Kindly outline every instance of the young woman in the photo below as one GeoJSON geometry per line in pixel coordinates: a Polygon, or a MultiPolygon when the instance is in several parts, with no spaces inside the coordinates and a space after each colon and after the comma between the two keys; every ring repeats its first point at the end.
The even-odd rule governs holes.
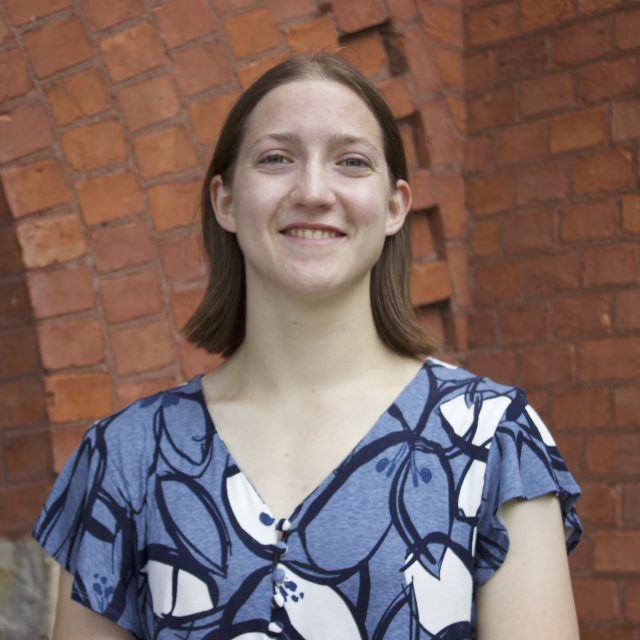
{"type": "Polygon", "coordinates": [[[420,332],[411,309],[407,287],[409,252],[406,218],[412,202],[401,141],[390,111],[366,80],[337,57],[322,55],[292,58],[268,72],[243,94],[225,122],[203,189],[203,233],[211,270],[208,290],[185,331],[193,342],[227,359],[216,371],[146,399],[94,424],[60,476],[33,533],[63,567],[54,639],[118,638],[260,640],[270,638],[340,640],[578,639],[566,554],[579,538],[580,527],[573,505],[579,492],[543,423],[519,389],[502,386],[429,357],[434,347],[420,332]]]}

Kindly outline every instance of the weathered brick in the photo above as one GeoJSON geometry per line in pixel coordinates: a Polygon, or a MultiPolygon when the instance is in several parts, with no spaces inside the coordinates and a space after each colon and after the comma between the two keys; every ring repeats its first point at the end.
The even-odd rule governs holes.
{"type": "Polygon", "coordinates": [[[487,177],[480,177],[469,181],[467,185],[467,204],[474,214],[478,215],[491,214],[514,206],[515,199],[513,179],[510,173],[503,172],[487,177]]]}
{"type": "Polygon", "coordinates": [[[5,485],[0,492],[0,531],[10,537],[21,537],[31,529],[51,489],[49,479],[45,482],[31,483],[27,484],[5,485]]]}
{"type": "Polygon", "coordinates": [[[518,355],[520,378],[520,383],[527,388],[541,386],[549,386],[557,384],[572,382],[575,378],[575,353],[573,345],[550,345],[538,347],[526,348],[521,349],[518,355]]]}
{"type": "Polygon", "coordinates": [[[266,4],[275,22],[279,23],[315,13],[316,7],[314,0],[298,0],[294,3],[289,0],[266,0],[266,4]]]}
{"type": "Polygon", "coordinates": [[[135,154],[140,173],[143,178],[150,178],[165,174],[181,171],[197,165],[197,158],[191,141],[185,129],[180,126],[175,126],[145,135],[134,140],[134,146],[135,154]]]}
{"type": "Polygon", "coordinates": [[[585,157],[577,159],[573,165],[573,188],[576,193],[581,194],[603,191],[615,191],[627,188],[633,184],[632,165],[632,153],[626,149],[610,149],[585,157]]]}
{"type": "Polygon", "coordinates": [[[152,78],[135,85],[128,86],[117,93],[117,97],[128,128],[133,131],[161,122],[174,116],[180,112],[181,106],[173,81],[170,76],[164,75],[152,78]]]}
{"type": "Polygon", "coordinates": [[[354,3],[347,0],[330,0],[330,4],[333,10],[339,30],[345,33],[350,33],[363,30],[381,23],[386,19],[386,14],[381,0],[361,0],[360,2],[354,3]]]}
{"type": "Polygon", "coordinates": [[[585,381],[612,380],[634,380],[640,376],[640,337],[611,337],[597,340],[584,341],[580,347],[581,359],[581,365],[580,378],[585,381]]]}
{"type": "Polygon", "coordinates": [[[572,290],[578,288],[580,283],[579,264],[579,257],[576,253],[565,251],[564,253],[538,256],[526,260],[522,265],[524,288],[527,295],[533,296],[572,290]]]}
{"type": "Polygon", "coordinates": [[[471,239],[471,247],[472,255],[479,258],[486,257],[492,257],[497,256],[500,252],[500,227],[498,223],[494,221],[488,222],[478,222],[473,225],[471,239]]]}
{"type": "Polygon", "coordinates": [[[439,237],[448,240],[466,237],[468,229],[468,217],[465,205],[465,189],[463,180],[457,172],[450,174],[436,174],[432,176],[432,182],[435,198],[438,204],[438,214],[435,221],[439,237]]]}
{"type": "Polygon", "coordinates": [[[241,88],[246,89],[258,79],[264,73],[281,62],[288,58],[288,54],[284,52],[280,52],[271,56],[254,60],[237,67],[236,72],[241,88]]]}
{"type": "Polygon", "coordinates": [[[553,153],[557,153],[604,144],[606,133],[605,113],[603,109],[593,109],[584,111],[569,113],[552,118],[550,134],[550,148],[553,153]]]}
{"type": "Polygon", "coordinates": [[[40,372],[40,358],[35,333],[32,327],[21,327],[13,330],[6,330],[0,333],[0,379],[7,379],[33,373],[40,372]]]}
{"type": "Polygon", "coordinates": [[[114,121],[104,121],[72,129],[62,133],[62,145],[70,165],[75,171],[85,171],[124,161],[128,154],[127,147],[120,124],[114,121]]]}
{"type": "Polygon", "coordinates": [[[180,366],[181,372],[184,378],[189,379],[200,373],[214,370],[224,360],[217,354],[211,354],[202,349],[198,348],[183,340],[179,340],[178,345],[180,366]]]}
{"type": "Polygon", "coordinates": [[[432,165],[448,165],[461,162],[463,153],[463,147],[460,138],[454,134],[448,108],[440,99],[422,103],[419,111],[420,121],[425,138],[424,144],[427,149],[432,165]]]}
{"type": "Polygon", "coordinates": [[[429,220],[430,216],[424,212],[416,211],[411,216],[409,220],[409,225],[411,241],[411,254],[413,262],[426,262],[437,257],[434,250],[434,241],[429,220]]]}
{"type": "Polygon", "coordinates": [[[5,227],[0,234],[0,276],[14,275],[23,274],[24,270],[24,266],[20,248],[16,236],[11,227],[5,227]]]}
{"type": "Polygon", "coordinates": [[[79,219],[74,213],[58,217],[51,217],[25,220],[15,228],[22,251],[24,266],[28,268],[35,268],[56,265],[83,256],[86,252],[86,245],[79,219]]]}
{"type": "Polygon", "coordinates": [[[198,142],[202,144],[209,144],[213,145],[217,140],[227,115],[231,108],[239,96],[238,92],[233,92],[215,96],[209,99],[202,101],[189,104],[189,116],[198,142]]]}
{"type": "Polygon", "coordinates": [[[607,294],[582,293],[579,297],[555,299],[550,302],[552,314],[551,326],[553,338],[572,338],[586,336],[596,336],[610,333],[612,326],[612,304],[611,297],[607,294]]]}
{"type": "Polygon", "coordinates": [[[389,106],[395,118],[399,119],[404,118],[415,112],[415,106],[405,78],[403,77],[393,77],[378,83],[377,88],[389,106]]]}
{"type": "Polygon", "coordinates": [[[426,159],[428,164],[428,154],[421,140],[418,144],[418,136],[413,124],[409,120],[397,122],[406,159],[407,165],[410,171],[415,169],[420,166],[422,161],[426,159]]]}
{"type": "Polygon", "coordinates": [[[64,177],[59,164],[55,161],[46,160],[32,164],[13,167],[2,171],[1,177],[5,193],[13,217],[20,217],[55,206],[68,203],[70,199],[68,191],[64,182],[64,177]]]}
{"type": "Polygon", "coordinates": [[[494,137],[498,164],[517,164],[543,158],[548,152],[548,135],[547,126],[544,120],[532,123],[510,127],[497,131],[494,137]]]}
{"type": "Polygon", "coordinates": [[[92,256],[97,269],[101,273],[113,271],[149,262],[155,258],[155,252],[147,224],[141,221],[134,221],[124,224],[102,228],[97,228],[90,237],[90,245],[92,249],[92,256]]]}
{"type": "Polygon", "coordinates": [[[410,172],[409,181],[412,189],[413,205],[413,210],[422,210],[431,208],[435,205],[430,171],[423,169],[417,169],[410,172]]]}
{"type": "Polygon", "coordinates": [[[519,205],[529,205],[564,198],[568,192],[568,180],[565,167],[562,163],[550,162],[540,166],[530,167],[518,171],[515,182],[516,186],[516,200],[519,205]]]}
{"type": "Polygon", "coordinates": [[[28,273],[27,278],[35,318],[46,318],[91,309],[95,306],[94,294],[91,279],[91,275],[87,267],[81,266],[77,267],[69,267],[55,271],[28,273]]]}
{"type": "Polygon", "coordinates": [[[640,290],[636,288],[616,293],[615,304],[615,324],[617,329],[626,330],[640,329],[640,290]]]}
{"type": "Polygon", "coordinates": [[[102,336],[100,325],[97,320],[89,318],[69,319],[51,321],[40,323],[37,328],[38,342],[44,368],[50,370],[94,365],[103,361],[104,355],[102,336]]]}
{"type": "Polygon", "coordinates": [[[51,445],[49,431],[31,431],[27,433],[8,434],[3,438],[6,472],[6,477],[9,482],[22,482],[41,479],[49,475],[52,467],[51,445]]]}
{"type": "Polygon", "coordinates": [[[578,95],[586,102],[594,102],[604,99],[609,100],[614,97],[630,92],[637,88],[638,65],[634,56],[610,61],[601,62],[582,68],[578,73],[578,95]]]}
{"type": "Polygon", "coordinates": [[[510,86],[490,91],[469,100],[469,126],[470,130],[475,131],[480,129],[491,128],[498,125],[506,124],[513,120],[515,116],[515,102],[513,88],[510,86]]]}
{"type": "Polygon", "coordinates": [[[503,349],[498,351],[486,353],[478,353],[472,354],[469,358],[468,367],[479,375],[486,376],[498,382],[506,384],[512,384],[517,377],[517,367],[514,352],[503,349]]]}
{"type": "Polygon", "coordinates": [[[34,151],[45,148],[52,144],[53,140],[46,112],[41,104],[19,107],[12,111],[4,114],[0,121],[0,139],[2,143],[0,147],[0,163],[4,163],[26,155],[34,151]]]}
{"type": "Polygon", "coordinates": [[[163,320],[112,332],[110,337],[113,353],[115,370],[117,374],[121,376],[155,370],[167,365],[174,361],[175,357],[172,335],[167,323],[163,320]]]}
{"type": "Polygon", "coordinates": [[[172,286],[200,280],[205,275],[205,270],[199,237],[194,234],[186,236],[179,236],[162,240],[159,244],[160,255],[164,273],[172,286]]]}
{"type": "Polygon", "coordinates": [[[47,412],[50,421],[55,423],[97,419],[106,415],[112,410],[112,386],[111,377],[106,373],[96,372],[94,373],[83,373],[55,374],[48,376],[45,380],[47,395],[47,412]]]}
{"type": "Polygon", "coordinates": [[[64,9],[72,5],[72,0],[6,0],[4,4],[8,12],[12,22],[17,25],[22,25],[28,23],[34,19],[43,17],[64,9]]]}
{"type": "Polygon", "coordinates": [[[560,237],[563,242],[577,242],[612,237],[616,234],[618,226],[618,210],[617,203],[613,200],[605,200],[571,204],[560,211],[560,237]]]}
{"type": "Polygon", "coordinates": [[[27,67],[18,48],[12,48],[7,50],[0,52],[0,102],[12,98],[23,95],[30,91],[32,87],[27,67]]]}
{"type": "Polygon", "coordinates": [[[595,19],[588,21],[575,23],[555,33],[552,39],[553,58],[556,63],[562,65],[577,65],[588,61],[595,60],[605,55],[610,49],[608,19],[595,19]]]}
{"type": "Polygon", "coordinates": [[[499,81],[513,80],[525,77],[538,75],[548,68],[548,57],[546,40],[542,37],[514,41],[502,46],[496,54],[496,74],[499,81]]]}
{"type": "Polygon", "coordinates": [[[518,97],[519,108],[522,114],[526,116],[539,114],[548,111],[558,110],[574,104],[573,83],[571,75],[567,73],[561,73],[539,77],[525,81],[519,85],[518,97]]]}
{"type": "Polygon", "coordinates": [[[640,99],[636,99],[621,103],[614,103],[612,106],[612,137],[614,141],[623,140],[640,137],[640,99]]]}
{"type": "MultiPolygon", "coordinates": [[[[394,0],[394,2],[388,3],[387,8],[390,21],[394,24],[399,24],[406,23],[413,20],[417,17],[417,12],[414,0],[394,0]]],[[[280,0],[285,2],[288,0],[280,0]]]]}
{"type": "Polygon", "coordinates": [[[522,30],[526,32],[557,24],[572,17],[573,15],[573,8],[571,0],[520,0],[520,26],[522,30]]]}
{"type": "Polygon", "coordinates": [[[452,284],[449,276],[448,265],[444,260],[437,260],[432,262],[421,264],[414,263],[411,267],[410,278],[410,293],[413,306],[421,306],[443,301],[452,297],[452,284]]]}
{"type": "Polygon", "coordinates": [[[158,378],[143,379],[120,384],[116,390],[118,408],[123,408],[142,398],[150,396],[158,392],[177,385],[180,381],[175,377],[162,377],[158,378]]]}
{"type": "Polygon", "coordinates": [[[616,531],[614,532],[595,532],[591,538],[593,546],[593,567],[595,571],[604,572],[635,573],[640,572],[640,531],[616,531]]]}
{"type": "Polygon", "coordinates": [[[608,579],[599,579],[589,578],[573,580],[573,586],[577,610],[579,618],[582,623],[591,622],[603,622],[617,620],[619,616],[619,607],[616,581],[608,579]]]}
{"type": "Polygon", "coordinates": [[[5,21],[1,16],[0,19],[0,43],[3,43],[10,33],[9,29],[5,21]]]}
{"type": "Polygon", "coordinates": [[[516,4],[512,2],[504,2],[494,5],[470,10],[466,19],[467,38],[470,44],[474,46],[496,43],[513,37],[518,33],[516,4]]]}
{"type": "Polygon", "coordinates": [[[52,431],[51,436],[53,459],[53,469],[55,473],[59,473],[73,453],[81,441],[87,429],[86,423],[75,427],[65,426],[54,427],[52,431]]]}
{"type": "Polygon", "coordinates": [[[151,25],[145,22],[104,38],[98,45],[103,59],[111,78],[116,83],[163,64],[164,58],[162,48],[151,25]]]}
{"type": "MultiPolygon", "coordinates": [[[[616,427],[640,427],[640,388],[637,386],[625,386],[614,388],[614,423],[616,427]]],[[[640,511],[638,511],[639,516],[640,518],[640,511]]]]}
{"type": "Polygon", "coordinates": [[[46,419],[43,386],[40,376],[36,377],[22,378],[17,380],[0,384],[0,429],[6,428],[23,427],[41,423],[46,419]]]}
{"type": "Polygon", "coordinates": [[[546,308],[541,305],[528,305],[530,306],[507,307],[503,308],[499,311],[498,322],[498,328],[501,343],[521,343],[535,341],[543,341],[547,338],[548,330],[548,314],[546,308]]]}
{"type": "Polygon", "coordinates": [[[521,214],[508,216],[503,222],[502,229],[502,239],[505,252],[516,254],[551,248],[556,245],[555,232],[555,217],[552,211],[544,209],[521,214]]]}
{"type": "Polygon", "coordinates": [[[241,9],[249,5],[254,4],[253,0],[210,0],[213,8],[216,14],[222,14],[236,11],[241,9]]]}
{"type": "Polygon", "coordinates": [[[76,182],[76,190],[85,222],[90,225],[99,224],[144,210],[143,198],[133,175],[129,172],[124,171],[110,174],[82,181],[76,182]]]}
{"type": "Polygon", "coordinates": [[[24,326],[32,321],[32,315],[28,291],[22,274],[21,276],[0,281],[0,327],[4,328],[16,325],[24,326]]]}
{"type": "Polygon", "coordinates": [[[587,15],[600,12],[608,11],[615,8],[626,1],[624,0],[578,0],[577,5],[579,13],[587,15]]]}
{"type": "Polygon", "coordinates": [[[468,317],[469,323],[469,347],[473,349],[492,346],[495,342],[494,327],[494,319],[493,314],[489,311],[484,312],[474,313],[468,317]]]}
{"type": "Polygon", "coordinates": [[[81,21],[75,16],[47,24],[41,28],[24,33],[23,40],[35,73],[40,78],[44,78],[58,71],[71,67],[92,57],[91,47],[84,33],[81,21]]]}
{"type": "Polygon", "coordinates": [[[100,72],[96,69],[89,69],[73,75],[62,78],[43,88],[56,123],[60,125],[67,124],[79,118],[99,113],[109,107],[110,99],[105,88],[100,72]]]}
{"type": "Polygon", "coordinates": [[[107,322],[113,324],[160,313],[164,308],[164,301],[159,276],[156,270],[152,269],[114,278],[105,279],[100,282],[100,293],[107,322]]]}
{"type": "Polygon", "coordinates": [[[388,65],[387,55],[380,36],[377,32],[369,32],[362,34],[358,34],[344,42],[344,46],[341,52],[341,57],[357,68],[364,76],[375,76],[381,73],[388,65]]]}
{"type": "Polygon", "coordinates": [[[638,640],[638,637],[633,628],[624,628],[586,629],[581,635],[581,640],[638,640]]]}
{"type": "Polygon", "coordinates": [[[172,314],[176,328],[180,331],[195,311],[198,305],[202,299],[204,290],[200,287],[173,292],[171,299],[171,306],[172,314]]]}
{"type": "Polygon", "coordinates": [[[425,38],[423,29],[413,28],[408,30],[396,39],[398,48],[402,51],[411,75],[416,94],[420,95],[433,94],[441,89],[441,82],[432,47],[425,38]]]}
{"type": "Polygon", "coordinates": [[[640,46],[640,10],[636,10],[623,12],[621,11],[615,13],[614,20],[614,29],[616,44],[622,49],[630,49],[640,46]]]}
{"type": "Polygon", "coordinates": [[[441,81],[444,85],[455,89],[462,90],[464,84],[463,71],[463,63],[462,56],[457,52],[453,52],[447,49],[441,48],[434,48],[433,51],[435,58],[441,81]]]}
{"type": "Polygon", "coordinates": [[[638,250],[636,244],[616,244],[602,247],[586,248],[583,254],[583,282],[586,287],[593,287],[614,284],[636,283],[638,278],[638,250]]]}
{"type": "MultiPolygon", "coordinates": [[[[623,604],[624,616],[626,620],[631,622],[640,623],[640,580],[635,580],[624,583],[623,604]]],[[[640,509],[638,509],[638,513],[640,513],[640,509]]],[[[640,519],[638,519],[638,523],[640,523],[640,519]]]]}
{"type": "Polygon", "coordinates": [[[102,0],[81,0],[83,10],[90,28],[95,31],[102,30],[138,16],[144,12],[144,6],[141,0],[111,0],[107,3],[102,0]]]}
{"type": "Polygon", "coordinates": [[[495,81],[495,53],[490,50],[484,50],[464,57],[463,62],[463,75],[465,91],[470,94],[491,88],[495,81]]]}
{"type": "Polygon", "coordinates": [[[473,283],[475,291],[475,299],[478,305],[492,304],[503,301],[519,299],[521,290],[521,275],[519,265],[512,262],[502,264],[478,267],[473,270],[473,283]]]}
{"type": "Polygon", "coordinates": [[[466,174],[485,171],[493,166],[494,158],[494,152],[492,140],[489,136],[477,136],[473,137],[467,137],[465,141],[464,162],[464,170],[466,174]]]}
{"type": "Polygon", "coordinates": [[[611,418],[609,389],[601,387],[586,387],[584,388],[573,388],[566,390],[553,391],[551,395],[552,407],[552,423],[558,429],[599,429],[610,425],[611,418]]]}
{"type": "Polygon", "coordinates": [[[462,12],[458,6],[451,7],[441,6],[423,2],[417,4],[418,9],[422,18],[427,38],[431,41],[440,42],[451,47],[462,48],[463,44],[463,27],[462,12]]]}
{"type": "Polygon", "coordinates": [[[224,29],[233,54],[237,58],[241,58],[256,54],[279,46],[280,42],[279,36],[268,9],[261,8],[236,15],[224,21],[224,29]]]}
{"type": "Polygon", "coordinates": [[[623,229],[626,231],[636,235],[640,234],[640,196],[636,195],[627,195],[622,197],[623,229]]]}
{"type": "Polygon", "coordinates": [[[159,231],[163,231],[180,226],[187,226],[199,222],[200,192],[200,181],[180,181],[156,185],[150,188],[147,193],[155,229],[159,231]]]}
{"type": "Polygon", "coordinates": [[[153,13],[158,25],[160,34],[168,48],[175,47],[202,36],[209,34],[215,30],[217,26],[215,18],[207,4],[204,0],[172,0],[167,3],[154,8],[153,13]]]}
{"type": "Polygon", "coordinates": [[[219,86],[231,83],[234,78],[233,70],[228,62],[224,46],[218,42],[212,42],[174,54],[175,76],[181,91],[185,95],[192,95],[219,86]]]}
{"type": "Polygon", "coordinates": [[[286,41],[292,53],[301,53],[317,51],[335,52],[339,45],[338,37],[334,23],[330,15],[326,15],[319,18],[296,24],[285,27],[283,31],[286,41]]]}

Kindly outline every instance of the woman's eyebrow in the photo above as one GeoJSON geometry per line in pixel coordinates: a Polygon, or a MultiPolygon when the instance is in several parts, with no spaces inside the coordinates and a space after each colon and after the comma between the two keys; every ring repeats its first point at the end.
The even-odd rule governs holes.
{"type": "MultiPolygon", "coordinates": [[[[345,133],[338,133],[330,136],[329,141],[330,146],[335,147],[351,144],[361,144],[369,148],[378,155],[382,152],[367,138],[345,133]]],[[[266,140],[272,140],[280,142],[286,142],[292,144],[297,144],[301,143],[301,137],[297,134],[293,132],[288,132],[272,132],[259,137],[252,143],[251,148],[256,146],[266,140]]]]}

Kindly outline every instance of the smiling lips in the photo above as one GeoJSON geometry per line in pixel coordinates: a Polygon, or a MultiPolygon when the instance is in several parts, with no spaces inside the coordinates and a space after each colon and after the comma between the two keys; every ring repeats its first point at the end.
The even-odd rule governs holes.
{"type": "Polygon", "coordinates": [[[333,228],[322,226],[292,226],[287,227],[281,231],[284,235],[291,236],[308,240],[322,240],[336,238],[343,236],[345,234],[333,228]]]}

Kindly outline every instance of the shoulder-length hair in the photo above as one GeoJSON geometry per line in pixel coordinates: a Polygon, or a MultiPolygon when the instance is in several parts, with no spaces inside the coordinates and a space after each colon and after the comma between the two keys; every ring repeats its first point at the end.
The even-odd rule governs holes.
{"type": "MultiPolygon", "coordinates": [[[[356,70],[335,54],[319,53],[292,57],[267,71],[241,95],[227,116],[202,186],[201,203],[203,242],[209,269],[209,280],[202,300],[182,331],[190,342],[210,352],[215,352],[227,357],[234,353],[245,339],[246,292],[244,259],[235,234],[225,231],[216,221],[210,195],[210,184],[213,177],[219,174],[225,184],[230,185],[233,179],[233,171],[249,116],[263,97],[277,87],[300,79],[325,79],[340,83],[355,92],[369,108],[381,127],[386,161],[393,185],[399,179],[408,180],[406,161],[400,133],[390,109],[374,87],[356,70]]],[[[403,355],[423,357],[434,352],[437,346],[425,336],[418,323],[409,297],[409,272],[411,261],[409,229],[406,223],[398,234],[386,237],[380,258],[372,269],[370,295],[374,323],[381,340],[393,351],[403,355]]]]}

